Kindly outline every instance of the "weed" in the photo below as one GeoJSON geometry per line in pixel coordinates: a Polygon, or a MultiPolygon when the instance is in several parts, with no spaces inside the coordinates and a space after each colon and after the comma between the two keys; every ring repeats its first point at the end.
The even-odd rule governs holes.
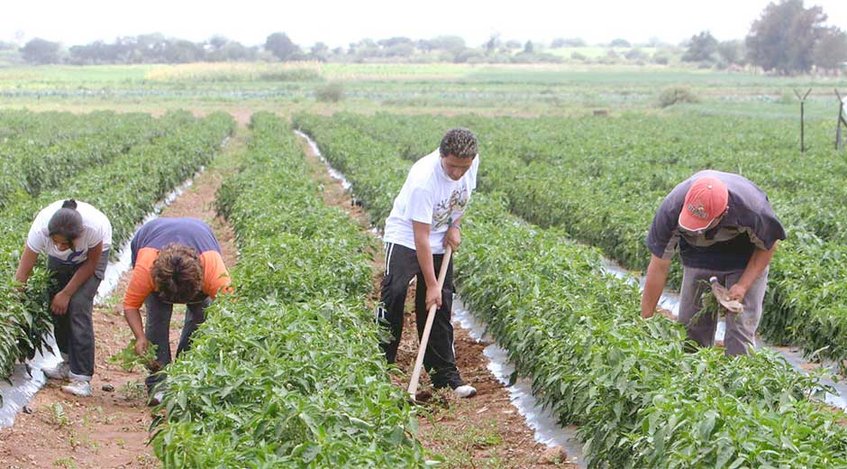
{"type": "Polygon", "coordinates": [[[50,407],[51,411],[52,423],[56,425],[61,428],[66,427],[69,423],[69,419],[62,404],[58,402],[54,402],[50,407]]]}
{"type": "Polygon", "coordinates": [[[73,458],[69,457],[63,457],[53,461],[53,466],[57,467],[61,467],[69,469],[75,469],[78,467],[76,463],[73,458]]]}
{"type": "Polygon", "coordinates": [[[129,380],[118,388],[119,393],[125,400],[130,401],[146,398],[146,387],[144,383],[137,381],[129,380]]]}

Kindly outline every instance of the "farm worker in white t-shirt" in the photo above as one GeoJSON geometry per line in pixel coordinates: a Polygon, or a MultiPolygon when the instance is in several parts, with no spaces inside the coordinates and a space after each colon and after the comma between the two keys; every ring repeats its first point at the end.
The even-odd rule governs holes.
{"type": "Polygon", "coordinates": [[[415,305],[418,335],[422,335],[428,310],[434,304],[438,306],[423,362],[435,388],[451,388],[458,397],[470,397],[476,394],[476,389],[462,381],[456,363],[453,344],[453,329],[451,324],[452,298],[454,290],[452,260],[448,267],[442,291],[437,290],[437,273],[441,267],[446,245],[457,251],[461,241],[460,224],[466,206],[475,187],[479,163],[477,138],[468,129],[456,128],[448,131],[443,137],[438,149],[420,159],[413,165],[385,223],[386,267],[381,289],[381,302],[377,310],[377,321],[391,333],[390,342],[380,344],[388,362],[394,364],[402,332],[405,297],[411,278],[417,277],[417,284],[415,305]]]}
{"type": "Polygon", "coordinates": [[[16,280],[24,285],[30,276],[39,254],[47,254],[47,266],[53,278],[50,289],[51,308],[55,336],[63,361],[55,367],[42,370],[49,379],[70,380],[69,384],[62,387],[64,392],[83,397],[92,395],[90,383],[94,370],[94,335],[92,319],[93,301],[99,285],[105,273],[112,236],[112,227],[107,217],[91,205],[71,199],[52,203],[38,213],[29,232],[16,274],[16,280]]]}

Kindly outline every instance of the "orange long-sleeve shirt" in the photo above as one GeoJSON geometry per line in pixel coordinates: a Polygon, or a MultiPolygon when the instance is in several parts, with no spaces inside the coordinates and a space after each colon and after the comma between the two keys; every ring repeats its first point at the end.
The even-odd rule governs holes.
{"type": "Polygon", "coordinates": [[[131,242],[133,270],[124,300],[124,309],[139,309],[147,297],[156,290],[151,271],[153,263],[157,258],[161,249],[172,243],[178,243],[191,247],[200,253],[200,260],[203,270],[203,280],[202,291],[213,299],[220,290],[230,290],[231,279],[220,253],[220,247],[211,229],[202,221],[190,218],[160,218],[149,222],[140,228],[131,242]]]}

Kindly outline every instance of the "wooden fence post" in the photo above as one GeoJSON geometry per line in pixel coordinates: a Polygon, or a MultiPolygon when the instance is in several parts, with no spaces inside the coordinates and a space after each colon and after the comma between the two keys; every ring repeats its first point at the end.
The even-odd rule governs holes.
{"type": "Polygon", "coordinates": [[[847,126],[847,118],[844,113],[844,100],[841,96],[837,89],[835,89],[835,93],[838,99],[839,103],[839,109],[837,121],[835,148],[837,150],[843,150],[842,133],[842,125],[847,126]]]}
{"type": "Polygon", "coordinates": [[[805,94],[801,97],[798,91],[794,88],[794,93],[800,101],[800,133],[801,153],[805,153],[804,136],[804,104],[807,97],[810,93],[812,89],[810,87],[805,94]]]}

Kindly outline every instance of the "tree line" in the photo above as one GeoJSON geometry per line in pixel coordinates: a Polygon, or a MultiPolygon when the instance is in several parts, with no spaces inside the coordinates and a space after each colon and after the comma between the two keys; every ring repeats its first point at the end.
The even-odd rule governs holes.
{"type": "Polygon", "coordinates": [[[838,27],[826,25],[827,16],[819,6],[805,7],[803,0],[782,0],[768,4],[758,19],[754,21],[745,39],[720,42],[707,31],[692,36],[682,57],[683,61],[700,63],[706,65],[754,65],[768,72],[783,74],[805,73],[814,70],[841,70],[847,67],[847,34],[838,27]]]}
{"type": "MultiPolygon", "coordinates": [[[[501,39],[496,33],[478,47],[470,47],[460,36],[441,36],[429,39],[414,40],[406,37],[394,37],[380,40],[364,39],[344,47],[331,48],[321,41],[307,48],[294,43],[283,31],[269,34],[262,46],[247,46],[219,35],[201,43],[154,34],[118,38],[112,43],[97,41],[64,49],[60,43],[38,38],[30,40],[18,50],[22,59],[29,64],[53,64],[64,63],[77,65],[254,61],[291,61],[310,60],[330,62],[402,61],[435,61],[461,63],[514,63],[559,62],[567,59],[561,55],[550,53],[544,44],[501,39]]],[[[628,41],[619,38],[611,42],[605,59],[669,63],[669,55],[677,54],[681,61],[719,68],[755,66],[769,72],[784,74],[805,73],[815,70],[843,70],[847,64],[847,34],[838,27],[826,24],[827,16],[819,6],[805,7],[804,0],[779,0],[768,5],[753,23],[745,40],[718,41],[708,30],[695,35],[679,47],[668,46],[655,39],[640,47],[633,47],[628,41]],[[658,50],[651,57],[643,48],[658,50]],[[614,48],[629,49],[619,54],[614,48]]],[[[579,48],[587,45],[581,38],[559,38],[552,41],[550,48],[579,48]]],[[[14,44],[0,42],[0,51],[18,49],[14,44]]],[[[586,56],[575,50],[569,59],[588,60],[586,56]]]]}

